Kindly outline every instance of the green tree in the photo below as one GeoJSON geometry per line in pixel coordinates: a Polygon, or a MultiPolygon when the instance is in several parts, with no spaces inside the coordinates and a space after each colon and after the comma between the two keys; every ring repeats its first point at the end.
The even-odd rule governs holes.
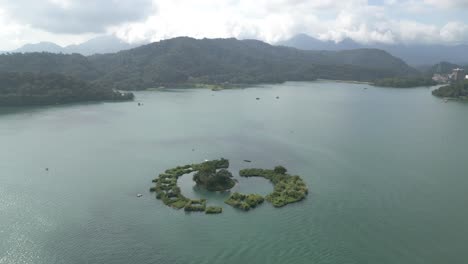
{"type": "Polygon", "coordinates": [[[281,166],[277,166],[274,168],[274,172],[278,174],[286,174],[287,170],[285,167],[281,166]]]}

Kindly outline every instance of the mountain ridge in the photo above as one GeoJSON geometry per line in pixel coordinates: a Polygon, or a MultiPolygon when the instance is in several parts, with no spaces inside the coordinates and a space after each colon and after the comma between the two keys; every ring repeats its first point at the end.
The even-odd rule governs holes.
{"type": "MultiPolygon", "coordinates": [[[[7,52],[10,53],[23,53],[44,52],[57,53],[70,54],[77,53],[82,55],[87,56],[95,54],[110,53],[114,53],[120,51],[134,48],[146,43],[131,44],[127,43],[112,35],[102,36],[96,37],[86,41],[79,44],[74,44],[68,45],[63,47],[57,44],[50,42],[45,41],[36,43],[29,43],[22,46],[14,50],[7,52]]],[[[8,53],[3,51],[2,53],[8,53]]]]}
{"type": "Polygon", "coordinates": [[[258,40],[216,39],[197,39],[186,37],[177,37],[113,53],[85,56],[77,54],[21,53],[0,55],[0,72],[56,73],[71,76],[115,89],[128,90],[135,90],[163,86],[207,84],[242,84],[275,83],[287,81],[310,81],[318,78],[360,81],[371,81],[382,78],[407,76],[420,74],[403,61],[379,49],[363,49],[343,51],[306,51],[288,47],[278,47],[258,40]]]}
{"type": "Polygon", "coordinates": [[[468,53],[465,51],[468,50],[468,45],[464,44],[452,46],[442,45],[433,45],[429,44],[425,45],[411,45],[397,44],[393,45],[389,44],[360,44],[348,38],[340,42],[324,41],[317,39],[306,34],[299,34],[287,40],[275,43],[277,45],[293,47],[305,50],[341,50],[361,48],[374,48],[384,50],[397,57],[402,59],[411,65],[432,65],[444,61],[449,61],[458,64],[468,64],[468,53]]]}

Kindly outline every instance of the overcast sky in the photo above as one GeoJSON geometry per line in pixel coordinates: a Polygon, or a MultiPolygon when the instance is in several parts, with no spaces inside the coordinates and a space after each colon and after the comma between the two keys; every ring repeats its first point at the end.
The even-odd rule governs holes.
{"type": "Polygon", "coordinates": [[[27,43],[36,43],[42,41],[50,41],[62,45],[78,43],[102,34],[114,34],[129,42],[152,41],[179,36],[206,37],[210,38],[221,37],[255,38],[269,42],[274,42],[288,38],[298,33],[305,33],[318,38],[338,41],[346,37],[362,42],[411,43],[444,43],[449,44],[468,43],[468,0],[275,0],[40,0],[0,0],[0,50],[10,50],[27,43]]]}

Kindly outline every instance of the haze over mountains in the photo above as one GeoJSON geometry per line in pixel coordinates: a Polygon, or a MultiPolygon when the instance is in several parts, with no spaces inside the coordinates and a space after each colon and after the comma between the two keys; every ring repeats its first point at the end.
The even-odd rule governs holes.
{"type": "Polygon", "coordinates": [[[123,50],[134,48],[141,45],[146,43],[130,44],[123,41],[116,37],[111,35],[101,36],[89,40],[80,44],[69,45],[64,47],[51,42],[41,42],[34,44],[26,44],[19,48],[8,52],[13,53],[20,53],[41,52],[60,53],[69,54],[76,53],[81,54],[86,56],[95,54],[110,53],[114,53],[123,50]]]}
{"type": "Polygon", "coordinates": [[[374,48],[384,50],[397,57],[402,59],[411,65],[432,65],[443,61],[447,61],[458,64],[468,64],[468,45],[458,45],[450,46],[446,45],[420,44],[405,45],[403,44],[396,44],[392,45],[388,44],[374,44],[366,45],[360,44],[350,39],[344,39],[343,41],[336,43],[333,41],[323,41],[304,34],[299,34],[288,40],[277,43],[275,44],[306,50],[345,50],[361,48],[374,48]]]}
{"type": "MultiPolygon", "coordinates": [[[[347,38],[340,42],[328,41],[324,41],[317,39],[305,34],[299,34],[289,39],[273,44],[275,45],[291,47],[303,50],[328,51],[339,51],[357,49],[380,49],[385,51],[396,57],[401,58],[410,65],[417,66],[433,65],[443,61],[464,65],[468,64],[468,45],[458,45],[450,46],[446,45],[416,44],[409,45],[399,44],[371,44],[367,45],[356,42],[351,39],[347,38]]],[[[63,47],[51,42],[41,42],[34,44],[27,44],[15,50],[9,51],[11,53],[17,53],[44,52],[70,54],[77,53],[86,56],[97,54],[113,53],[138,47],[147,43],[130,44],[112,35],[107,35],[94,38],[80,44],[70,45],[63,47]]]]}

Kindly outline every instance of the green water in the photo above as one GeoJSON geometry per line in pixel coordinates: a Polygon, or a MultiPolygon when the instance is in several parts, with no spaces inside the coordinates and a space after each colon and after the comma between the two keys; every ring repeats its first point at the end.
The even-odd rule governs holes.
{"type": "MultiPolygon", "coordinates": [[[[188,90],[140,92],[135,94],[143,106],[138,107],[136,102],[88,104],[52,107],[0,110],[0,264],[149,263],[343,263],[415,264],[466,263],[468,258],[468,193],[468,103],[448,102],[432,97],[428,88],[402,89],[376,88],[365,85],[328,82],[309,83],[292,83],[218,92],[207,90],[188,90]],[[153,178],[167,168],[222,157],[230,159],[233,173],[244,167],[271,167],[280,163],[296,174],[300,174],[309,186],[310,193],[305,201],[277,210],[267,203],[247,214],[226,206],[222,215],[189,214],[166,207],[147,191],[153,178]],[[143,198],[137,198],[136,193],[144,193],[143,198]]],[[[211,194],[195,189],[189,175],[179,180],[184,194],[189,197],[208,197],[212,204],[221,204],[226,194],[211,194]]],[[[265,179],[241,179],[235,190],[267,194],[273,187],[265,179]]]]}

